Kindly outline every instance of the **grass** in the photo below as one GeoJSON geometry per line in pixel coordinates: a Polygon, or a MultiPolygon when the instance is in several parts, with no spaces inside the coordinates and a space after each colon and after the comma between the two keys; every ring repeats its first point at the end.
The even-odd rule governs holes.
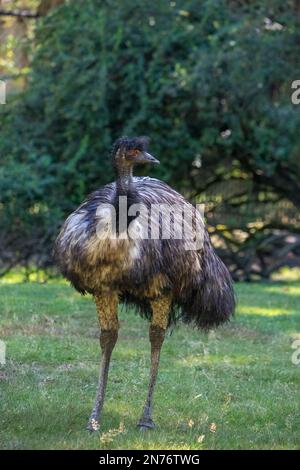
{"type": "Polygon", "coordinates": [[[284,282],[237,285],[238,307],[236,319],[229,325],[207,335],[183,326],[175,329],[165,342],[156,392],[154,415],[158,430],[141,433],[136,427],[146,393],[148,379],[149,361],[148,325],[131,311],[120,310],[121,328],[119,341],[114,352],[101,428],[100,432],[92,436],[84,429],[93,404],[98,373],[99,353],[98,331],[94,306],[90,298],[82,298],[62,282],[39,283],[0,283],[0,338],[7,343],[7,364],[0,367],[0,448],[5,449],[294,449],[300,448],[300,367],[291,362],[293,339],[300,338],[300,281],[284,282]]]}

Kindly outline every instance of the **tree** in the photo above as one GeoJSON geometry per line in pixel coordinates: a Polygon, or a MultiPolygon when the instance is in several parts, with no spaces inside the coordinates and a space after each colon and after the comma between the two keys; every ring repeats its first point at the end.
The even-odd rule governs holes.
{"type": "MultiPolygon", "coordinates": [[[[2,216],[14,229],[17,239],[12,242],[7,232],[2,229],[5,249],[11,259],[13,253],[28,253],[28,263],[33,254],[43,264],[49,262],[50,247],[62,219],[94,188],[109,181],[113,177],[107,154],[113,140],[123,134],[147,134],[151,136],[153,152],[163,161],[155,174],[185,193],[192,200],[206,200],[208,222],[222,256],[226,258],[236,278],[249,278],[256,273],[268,276],[274,267],[280,265],[279,258],[272,252],[271,238],[275,236],[278,253],[287,242],[291,232],[298,236],[300,225],[296,210],[300,203],[299,110],[290,102],[291,86],[298,65],[299,15],[295,15],[296,2],[264,1],[211,1],[144,2],[107,0],[72,1],[53,10],[39,22],[35,37],[36,48],[27,90],[5,114],[0,139],[0,149],[5,165],[0,178],[2,216]]],[[[293,244],[293,261],[299,258],[299,246],[293,244]]]]}

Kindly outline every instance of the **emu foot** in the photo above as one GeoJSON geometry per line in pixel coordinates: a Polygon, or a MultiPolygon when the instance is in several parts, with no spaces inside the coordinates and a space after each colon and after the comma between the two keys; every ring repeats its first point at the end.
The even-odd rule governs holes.
{"type": "Polygon", "coordinates": [[[100,424],[98,420],[96,418],[92,417],[91,417],[87,425],[87,430],[91,432],[95,432],[99,430],[100,426],[100,424]]]}
{"type": "Polygon", "coordinates": [[[153,421],[150,417],[146,418],[147,417],[142,417],[139,421],[137,425],[140,429],[142,431],[144,431],[150,429],[155,429],[156,427],[155,423],[153,421]]]}

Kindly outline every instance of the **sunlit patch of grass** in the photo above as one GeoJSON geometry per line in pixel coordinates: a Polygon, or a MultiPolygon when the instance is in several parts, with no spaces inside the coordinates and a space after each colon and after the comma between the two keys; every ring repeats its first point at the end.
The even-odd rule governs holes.
{"type": "Polygon", "coordinates": [[[277,272],[273,274],[272,279],[278,281],[276,280],[285,281],[300,281],[300,268],[296,267],[292,268],[284,267],[277,272]]]}
{"type": "Polygon", "coordinates": [[[271,294],[274,293],[278,293],[285,294],[291,296],[300,296],[300,287],[297,283],[297,285],[292,284],[286,285],[287,284],[281,285],[276,285],[270,286],[265,289],[265,292],[267,292],[271,294]]]}
{"type": "Polygon", "coordinates": [[[243,305],[244,306],[239,306],[238,311],[241,314],[250,314],[268,316],[273,317],[271,316],[285,315],[289,315],[290,313],[291,312],[287,309],[270,307],[272,308],[264,307],[259,307],[255,306],[243,305]]]}
{"type": "Polygon", "coordinates": [[[180,365],[192,366],[191,365],[195,366],[207,365],[211,364],[226,365],[238,365],[242,366],[253,363],[257,360],[257,357],[250,356],[236,355],[232,357],[220,355],[214,354],[216,355],[195,356],[195,355],[184,357],[186,358],[176,361],[180,365]]]}
{"type": "Polygon", "coordinates": [[[0,279],[0,284],[14,284],[28,282],[34,282],[43,283],[45,282],[50,283],[54,283],[67,284],[67,281],[56,273],[51,270],[46,271],[42,269],[39,269],[35,267],[28,268],[22,268],[14,269],[10,271],[2,277],[0,279]]]}
{"type": "Polygon", "coordinates": [[[94,305],[90,297],[83,298],[66,285],[59,282],[43,283],[9,283],[0,285],[0,338],[5,340],[7,348],[7,364],[0,367],[0,388],[1,412],[0,447],[7,449],[196,449],[296,449],[300,447],[300,411],[299,394],[300,380],[299,367],[291,363],[292,341],[300,336],[300,282],[269,283],[237,284],[238,309],[236,317],[231,323],[208,334],[180,325],[166,338],[161,358],[160,372],[155,395],[154,418],[158,429],[142,434],[136,427],[147,391],[150,349],[147,323],[130,310],[120,308],[121,327],[119,340],[114,351],[100,433],[92,435],[86,432],[85,426],[93,404],[98,377],[100,353],[98,324],[94,305]]]}

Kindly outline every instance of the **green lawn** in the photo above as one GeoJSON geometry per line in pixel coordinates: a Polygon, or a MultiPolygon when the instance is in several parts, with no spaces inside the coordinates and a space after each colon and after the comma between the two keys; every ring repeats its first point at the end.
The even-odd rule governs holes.
{"type": "Polygon", "coordinates": [[[300,367],[291,362],[293,340],[300,337],[300,281],[261,284],[240,284],[236,286],[238,306],[236,319],[229,325],[207,335],[183,326],[177,327],[165,341],[155,399],[154,417],[158,430],[141,433],[136,427],[147,389],[149,361],[148,324],[132,312],[120,309],[121,327],[120,338],[114,352],[101,430],[92,436],[84,429],[93,404],[98,373],[99,353],[98,331],[94,305],[90,298],[81,297],[65,284],[57,282],[46,284],[28,283],[0,284],[0,337],[7,344],[7,361],[5,366],[0,366],[0,448],[11,449],[245,449],[300,449],[300,367]]]}

